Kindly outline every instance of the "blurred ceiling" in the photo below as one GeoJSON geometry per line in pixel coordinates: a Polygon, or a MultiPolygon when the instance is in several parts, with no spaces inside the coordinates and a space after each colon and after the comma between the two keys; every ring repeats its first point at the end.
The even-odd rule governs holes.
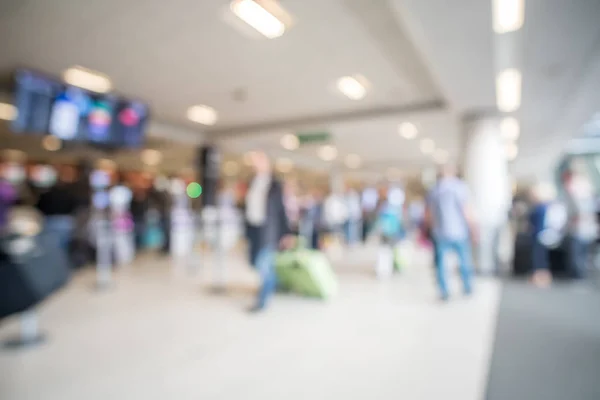
{"type": "MultiPolygon", "coordinates": [[[[491,0],[455,0],[450,8],[445,0],[324,0],[280,1],[295,22],[283,36],[273,40],[246,34],[232,15],[227,1],[187,0],[133,2],[57,0],[0,1],[0,37],[5,38],[0,49],[0,73],[7,73],[21,65],[59,75],[68,68],[77,64],[109,75],[117,92],[151,103],[154,121],[221,142],[227,152],[239,153],[263,147],[276,157],[287,157],[300,166],[323,171],[335,167],[345,169],[342,162],[347,154],[358,154],[363,164],[353,175],[372,176],[397,168],[409,175],[434,164],[431,154],[422,154],[418,140],[428,138],[452,158],[460,157],[463,116],[494,111],[497,42],[492,29],[491,0]],[[279,145],[282,134],[300,131],[329,131],[339,154],[336,161],[326,162],[318,158],[315,145],[288,152],[279,145]],[[360,74],[369,81],[367,96],[358,101],[348,99],[334,88],[338,77],[360,74]],[[219,112],[217,124],[207,128],[186,120],[188,106],[206,104],[219,112]],[[399,123],[411,122],[420,130],[417,139],[407,141],[398,134],[399,123]]],[[[526,0],[525,24],[512,43],[523,73],[522,105],[516,115],[521,122],[520,154],[513,166],[516,176],[530,176],[548,170],[568,139],[597,109],[600,102],[600,43],[599,0],[526,0]]],[[[185,157],[178,157],[179,150],[164,159],[178,168],[185,157]]]]}

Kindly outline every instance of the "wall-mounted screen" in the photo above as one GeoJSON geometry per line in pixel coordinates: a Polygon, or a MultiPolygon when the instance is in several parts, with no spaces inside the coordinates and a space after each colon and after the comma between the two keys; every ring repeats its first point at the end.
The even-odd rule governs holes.
{"type": "Polygon", "coordinates": [[[149,115],[148,107],[142,103],[125,99],[113,94],[102,94],[90,92],[80,88],[70,86],[41,74],[27,70],[20,70],[15,73],[15,104],[18,113],[12,124],[12,128],[15,133],[34,135],[53,135],[65,141],[79,141],[96,145],[116,148],[123,147],[139,147],[143,145],[145,128],[149,115]]]}

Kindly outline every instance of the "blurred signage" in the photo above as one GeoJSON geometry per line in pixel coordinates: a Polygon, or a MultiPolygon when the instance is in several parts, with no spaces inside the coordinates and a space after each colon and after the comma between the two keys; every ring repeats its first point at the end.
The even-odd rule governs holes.
{"type": "Polygon", "coordinates": [[[331,133],[322,131],[318,131],[316,132],[300,132],[296,134],[300,145],[312,144],[316,144],[328,142],[331,140],[331,133]]]}

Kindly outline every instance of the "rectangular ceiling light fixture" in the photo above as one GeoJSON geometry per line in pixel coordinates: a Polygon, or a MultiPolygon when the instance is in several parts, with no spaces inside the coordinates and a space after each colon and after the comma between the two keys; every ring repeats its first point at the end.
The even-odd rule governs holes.
{"type": "Polygon", "coordinates": [[[270,39],[274,39],[282,36],[286,30],[286,20],[290,20],[289,15],[277,4],[273,1],[235,0],[231,2],[230,8],[236,16],[266,37],[270,39]]]}
{"type": "Polygon", "coordinates": [[[525,9],[525,0],[492,0],[493,24],[494,31],[498,34],[502,34],[517,31],[523,26],[525,9]]]}
{"type": "Polygon", "coordinates": [[[350,99],[355,100],[361,100],[366,96],[367,90],[366,80],[361,77],[345,76],[337,80],[337,87],[340,92],[350,99]]]}
{"type": "Polygon", "coordinates": [[[75,66],[66,70],[63,77],[65,81],[70,85],[82,88],[97,93],[106,93],[110,91],[112,87],[110,79],[104,74],[84,68],[79,66],[75,66]]]}
{"type": "Polygon", "coordinates": [[[496,77],[496,100],[498,109],[502,112],[513,112],[520,108],[521,100],[521,83],[522,79],[520,70],[511,68],[503,71],[496,77]]]}

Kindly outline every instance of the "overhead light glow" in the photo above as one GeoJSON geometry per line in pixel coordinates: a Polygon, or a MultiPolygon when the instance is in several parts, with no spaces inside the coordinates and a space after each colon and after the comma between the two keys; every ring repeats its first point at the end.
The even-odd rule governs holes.
{"type": "Polygon", "coordinates": [[[337,150],[334,146],[330,145],[324,145],[319,148],[318,153],[319,157],[325,161],[332,161],[336,159],[338,154],[337,150]]]}
{"type": "Polygon", "coordinates": [[[11,121],[15,119],[18,115],[18,111],[16,107],[14,105],[6,103],[0,103],[0,120],[4,120],[11,121]]]}
{"type": "Polygon", "coordinates": [[[399,126],[398,130],[401,136],[408,140],[413,139],[418,135],[418,131],[417,127],[413,124],[409,122],[404,122],[399,125],[399,126]]]}
{"type": "Polygon", "coordinates": [[[348,168],[355,169],[360,167],[361,163],[361,158],[356,154],[348,154],[345,159],[345,163],[348,168]]]}
{"type": "Polygon", "coordinates": [[[525,0],[493,0],[493,25],[494,31],[498,34],[502,34],[516,31],[523,27],[525,10],[525,0]]]}
{"type": "Polygon", "coordinates": [[[110,91],[112,87],[111,81],[106,75],[80,66],[76,66],[66,70],[63,77],[65,81],[70,85],[82,88],[97,93],[106,93],[110,91]]]}
{"type": "Polygon", "coordinates": [[[214,125],[217,121],[218,115],[215,109],[211,107],[204,105],[197,105],[189,108],[187,112],[187,118],[193,122],[198,123],[204,125],[210,126],[214,125]]]}
{"type": "Polygon", "coordinates": [[[438,164],[444,164],[448,162],[448,158],[449,156],[447,151],[442,149],[437,149],[434,153],[433,157],[435,162],[438,164]]]}
{"type": "Polygon", "coordinates": [[[231,4],[231,10],[236,16],[266,37],[270,39],[278,38],[284,34],[286,29],[285,24],[272,14],[255,1],[251,0],[234,0],[231,4]]]}
{"type": "Polygon", "coordinates": [[[292,170],[294,165],[292,160],[291,160],[287,158],[280,158],[276,160],[276,168],[279,172],[283,173],[287,173],[291,171],[292,170]]]}
{"type": "Polygon", "coordinates": [[[435,149],[435,144],[433,140],[431,139],[426,138],[421,140],[420,144],[420,148],[423,154],[432,154],[435,149]]]}
{"type": "Polygon", "coordinates": [[[506,156],[509,161],[512,161],[516,159],[518,155],[518,146],[514,143],[508,143],[506,149],[506,156]]]}
{"type": "Polygon", "coordinates": [[[234,176],[238,174],[240,169],[240,168],[237,162],[233,161],[228,161],[224,164],[223,168],[224,174],[227,176],[234,176]]]}
{"type": "Polygon", "coordinates": [[[364,98],[366,94],[367,90],[366,85],[366,79],[360,76],[345,76],[337,80],[337,86],[338,90],[351,100],[360,100],[364,98]]]}
{"type": "Polygon", "coordinates": [[[152,149],[146,149],[142,151],[141,156],[141,160],[145,165],[152,166],[156,166],[162,162],[163,155],[160,151],[152,149]]]}
{"type": "Polygon", "coordinates": [[[297,136],[293,134],[286,134],[281,138],[280,143],[283,148],[291,151],[296,150],[299,146],[299,140],[297,136]]]}
{"type": "Polygon", "coordinates": [[[520,70],[511,68],[503,71],[496,77],[496,88],[497,106],[500,111],[505,112],[514,112],[520,107],[521,101],[521,86],[522,78],[520,70]]]}
{"type": "Polygon", "coordinates": [[[50,151],[58,151],[62,147],[62,143],[61,139],[55,136],[49,135],[43,138],[42,142],[42,146],[45,150],[50,151]]]}
{"type": "Polygon", "coordinates": [[[516,118],[512,117],[504,117],[500,124],[500,128],[503,139],[513,142],[519,138],[520,134],[520,126],[519,122],[516,118]]]}

